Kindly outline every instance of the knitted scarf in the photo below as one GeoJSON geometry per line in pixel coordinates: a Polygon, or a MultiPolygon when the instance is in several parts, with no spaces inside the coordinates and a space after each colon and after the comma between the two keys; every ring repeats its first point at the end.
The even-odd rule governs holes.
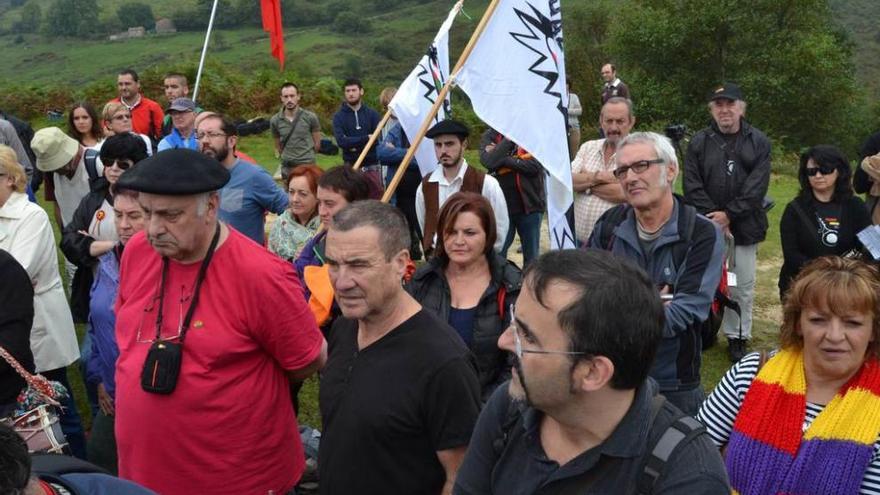
{"type": "Polygon", "coordinates": [[[766,495],[857,494],[865,471],[872,457],[873,445],[880,432],[880,362],[874,358],[867,360],[856,374],[842,387],[804,433],[802,428],[806,409],[806,386],[803,358],[801,350],[782,350],[766,363],[750,386],[735,422],[726,453],[725,460],[734,495],[766,495]]]}

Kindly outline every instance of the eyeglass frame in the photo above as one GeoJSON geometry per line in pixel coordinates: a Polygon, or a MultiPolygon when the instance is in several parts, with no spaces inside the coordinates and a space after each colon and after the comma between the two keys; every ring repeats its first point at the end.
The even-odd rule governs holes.
{"type": "Polygon", "coordinates": [[[611,172],[618,181],[624,180],[628,172],[632,170],[634,174],[639,175],[643,173],[648,169],[650,165],[661,164],[667,161],[659,157],[654,159],[646,160],[639,160],[630,164],[617,167],[611,172]]]}
{"type": "Polygon", "coordinates": [[[805,167],[805,175],[808,177],[815,177],[819,172],[824,176],[828,176],[834,174],[838,170],[836,166],[819,165],[815,167],[805,167]]]}
{"type": "Polygon", "coordinates": [[[222,137],[227,137],[228,134],[220,132],[216,133],[212,132],[204,132],[202,133],[196,132],[195,135],[198,140],[202,140],[206,138],[211,139],[222,137]]]}
{"type": "Polygon", "coordinates": [[[112,161],[107,167],[115,166],[121,170],[125,171],[134,166],[134,161],[130,159],[121,159],[117,158],[112,161]],[[124,167],[120,165],[119,161],[124,161],[125,166],[124,167]]]}
{"type": "Polygon", "coordinates": [[[522,359],[524,353],[534,354],[555,355],[582,356],[589,355],[585,352],[573,351],[532,350],[522,348],[522,341],[519,336],[519,331],[515,315],[515,304],[510,304],[509,309],[511,317],[510,326],[512,330],[514,339],[514,353],[518,359],[522,359]]]}

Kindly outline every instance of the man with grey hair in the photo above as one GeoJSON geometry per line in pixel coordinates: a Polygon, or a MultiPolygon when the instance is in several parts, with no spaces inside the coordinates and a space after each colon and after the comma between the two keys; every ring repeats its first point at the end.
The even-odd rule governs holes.
{"type": "Polygon", "coordinates": [[[627,202],[609,210],[597,221],[588,246],[606,250],[630,260],[645,270],[657,286],[665,305],[665,320],[662,339],[650,373],[668,400],[690,415],[695,415],[704,397],[700,381],[701,347],[700,327],[707,318],[722,271],[723,241],[720,228],[673,194],[674,182],[679,170],[674,148],[666,137],[650,132],[630,134],[618,144],[614,174],[620,182],[627,202]]]}
{"type": "Polygon", "coordinates": [[[409,227],[403,214],[393,206],[369,200],[352,203],[335,215],[327,235],[325,259],[335,297],[344,317],[338,318],[329,333],[330,356],[321,377],[319,401],[323,427],[318,466],[322,494],[450,493],[456,472],[464,455],[480,409],[480,388],[474,359],[453,328],[425,309],[403,289],[401,282],[409,263],[409,227]]]}
{"type": "Polygon", "coordinates": [[[579,242],[586,242],[589,238],[595,223],[604,212],[625,200],[619,181],[613,176],[614,164],[613,158],[619,142],[629,134],[636,120],[632,110],[632,102],[626,98],[616,96],[609,99],[602,107],[599,118],[599,124],[604,134],[603,138],[585,142],[580,148],[571,164],[574,200],[575,233],[579,242]]]}
{"type": "Polygon", "coordinates": [[[698,132],[690,142],[685,159],[683,188],[685,201],[718,225],[727,236],[733,238],[734,250],[728,253],[728,268],[736,282],[730,284],[730,298],[739,305],[741,312],[725,311],[722,322],[722,329],[728,340],[728,353],[731,361],[736,362],[745,355],[747,342],[751,335],[757,251],[758,244],[766,238],[768,219],[764,204],[769,185],[771,166],[771,144],[766,135],[749,124],[744,118],[746,107],[740,87],[731,83],[725,83],[710,92],[708,107],[713,119],[709,127],[698,132]]]}
{"type": "Polygon", "coordinates": [[[290,406],[289,383],[305,380],[325,364],[327,346],[306,303],[293,267],[250,241],[244,235],[219,221],[220,199],[218,192],[229,180],[231,173],[213,158],[188,149],[170,149],[154,155],[126,172],[116,185],[136,192],[145,215],[144,231],[131,237],[121,262],[116,312],[120,354],[116,366],[116,432],[120,476],[137,482],[160,493],[289,493],[304,471],[304,456],[293,410],[290,406]],[[228,472],[235,465],[236,476],[217,475],[228,472]]]}

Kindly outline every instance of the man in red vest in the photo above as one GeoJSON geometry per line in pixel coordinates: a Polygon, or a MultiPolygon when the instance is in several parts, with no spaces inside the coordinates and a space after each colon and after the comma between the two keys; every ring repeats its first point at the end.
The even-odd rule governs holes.
{"type": "Polygon", "coordinates": [[[468,165],[463,154],[467,147],[469,130],[463,123],[450,119],[438,123],[428,130],[425,136],[433,140],[437,159],[440,166],[424,178],[416,193],[416,212],[422,235],[423,249],[426,255],[433,250],[439,212],[448,197],[459,191],[471,192],[482,194],[489,202],[494,210],[497,228],[497,240],[494,247],[496,251],[500,251],[506,238],[509,224],[507,206],[503,192],[497,180],[468,165]]]}
{"type": "Polygon", "coordinates": [[[146,135],[155,143],[162,138],[162,130],[164,113],[160,105],[155,101],[145,97],[140,92],[140,86],[138,74],[133,69],[125,69],[118,74],[117,85],[119,96],[111,101],[122,103],[131,113],[133,131],[146,135]]]}

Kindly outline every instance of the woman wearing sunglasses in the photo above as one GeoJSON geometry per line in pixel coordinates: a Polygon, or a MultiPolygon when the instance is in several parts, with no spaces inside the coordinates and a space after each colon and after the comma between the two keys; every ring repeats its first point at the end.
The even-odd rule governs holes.
{"type": "Polygon", "coordinates": [[[104,168],[104,177],[91,183],[91,191],[82,199],[71,221],[62,229],[61,249],[66,258],[78,267],[71,289],[71,309],[75,315],[89,315],[89,293],[93,279],[93,272],[100,256],[112,249],[119,240],[114,223],[113,203],[110,188],[128,168],[147,157],[146,145],[140,137],[134,134],[125,132],[113,135],[105,140],[100,151],[100,158],[104,168]]]}
{"type": "Polygon", "coordinates": [[[780,231],[784,259],[779,278],[779,291],[782,298],[793,280],[804,265],[816,258],[829,255],[841,256],[862,249],[856,234],[871,224],[871,220],[861,200],[854,195],[851,183],[851,170],[847,159],[838,148],[827,145],[820,145],[810,148],[801,155],[798,175],[801,186],[799,194],[786,207],[781,220],[780,231]]]}

